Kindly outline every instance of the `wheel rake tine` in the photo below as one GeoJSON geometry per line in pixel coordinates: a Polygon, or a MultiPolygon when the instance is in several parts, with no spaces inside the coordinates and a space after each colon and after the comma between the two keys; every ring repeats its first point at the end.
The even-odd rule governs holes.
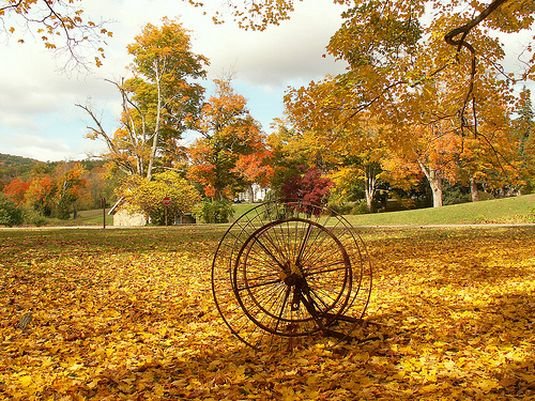
{"type": "Polygon", "coordinates": [[[362,319],[370,298],[371,286],[371,265],[365,247],[357,244],[351,225],[346,219],[322,206],[300,201],[270,201],[255,207],[241,216],[229,228],[219,243],[212,265],[212,290],[217,309],[232,333],[246,344],[258,350],[274,349],[277,343],[281,345],[286,341],[289,345],[301,338],[319,334],[341,340],[353,340],[353,329],[362,319]],[[343,266],[332,270],[318,262],[325,255],[331,255],[333,261],[343,266]],[[350,249],[346,250],[346,230],[354,241],[350,242],[350,249]],[[363,266],[366,260],[368,268],[353,271],[353,266],[363,266]],[[314,273],[309,282],[306,272],[311,269],[314,273]],[[369,284],[361,287],[362,279],[369,284]]]}

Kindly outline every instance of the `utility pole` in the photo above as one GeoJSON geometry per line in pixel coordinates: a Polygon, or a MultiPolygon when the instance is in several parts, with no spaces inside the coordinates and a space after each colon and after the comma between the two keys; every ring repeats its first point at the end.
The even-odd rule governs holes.
{"type": "Polygon", "coordinates": [[[103,212],[103,229],[106,229],[106,200],[103,196],[101,199],[101,203],[103,212]]]}

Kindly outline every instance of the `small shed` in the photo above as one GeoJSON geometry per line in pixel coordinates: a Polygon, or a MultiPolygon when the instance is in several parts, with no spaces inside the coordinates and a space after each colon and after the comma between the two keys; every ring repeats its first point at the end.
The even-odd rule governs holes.
{"type": "Polygon", "coordinates": [[[112,207],[109,211],[108,214],[113,216],[113,226],[128,227],[138,227],[147,225],[148,221],[144,214],[137,212],[133,213],[126,209],[126,200],[122,196],[112,207]]]}

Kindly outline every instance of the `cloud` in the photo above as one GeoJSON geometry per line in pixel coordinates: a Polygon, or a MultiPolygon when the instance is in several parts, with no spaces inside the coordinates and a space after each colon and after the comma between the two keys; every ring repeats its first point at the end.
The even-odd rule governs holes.
{"type": "Polygon", "coordinates": [[[280,108],[284,87],[293,83],[301,84],[343,67],[321,57],[328,40],[340,22],[338,15],[339,9],[329,1],[299,3],[291,21],[263,32],[247,32],[239,29],[232,22],[215,26],[208,16],[203,16],[201,11],[176,0],[139,0],[135,2],[98,0],[84,3],[86,14],[95,20],[107,20],[114,36],[109,42],[103,67],[88,73],[62,70],[66,60],[50,51],[45,50],[37,38],[28,37],[24,45],[10,42],[3,44],[0,68],[0,150],[47,160],[56,160],[99,149],[82,135],[89,120],[74,103],[92,104],[98,115],[102,115],[108,128],[112,130],[120,110],[120,102],[115,89],[104,78],[119,80],[129,74],[127,68],[131,60],[126,51],[126,47],[148,22],[159,24],[163,16],[177,17],[191,33],[194,51],[210,58],[209,78],[217,77],[231,70],[247,92],[242,94],[251,98],[252,115],[259,113],[261,121],[269,121],[280,108]],[[270,107],[264,107],[268,103],[278,103],[270,107]]]}
{"type": "Polygon", "coordinates": [[[286,21],[279,26],[273,26],[262,32],[243,31],[231,24],[210,27],[194,33],[198,47],[202,52],[203,48],[212,61],[211,75],[216,76],[228,70],[235,72],[238,78],[254,84],[270,87],[280,87],[296,81],[308,81],[330,73],[337,73],[343,71],[345,64],[337,63],[329,57],[323,58],[328,40],[340,25],[339,8],[327,3],[327,6],[318,6],[318,3],[307,2],[299,4],[290,21],[286,21]]]}
{"type": "Polygon", "coordinates": [[[64,143],[60,140],[52,140],[44,138],[38,135],[19,134],[15,135],[10,138],[6,138],[4,135],[0,134],[0,138],[3,143],[2,151],[11,154],[28,157],[35,158],[39,160],[47,161],[60,160],[64,159],[67,154],[72,153],[72,150],[64,143]]]}
{"type": "Polygon", "coordinates": [[[245,31],[239,28],[231,20],[221,26],[213,24],[209,15],[203,15],[203,11],[176,0],[139,0],[135,2],[94,0],[88,7],[88,15],[97,15],[104,10],[109,19],[118,19],[110,24],[114,37],[107,53],[110,58],[105,63],[105,69],[111,64],[125,66],[131,61],[126,51],[126,47],[147,23],[160,24],[163,16],[176,17],[191,33],[193,50],[208,57],[211,63],[209,70],[211,78],[220,76],[229,71],[236,73],[237,78],[249,81],[258,85],[279,86],[295,80],[308,80],[329,73],[341,72],[344,68],[343,63],[335,63],[331,58],[321,58],[329,39],[343,21],[339,15],[343,8],[333,5],[329,0],[301,2],[297,2],[295,11],[290,21],[285,21],[279,26],[272,26],[262,32],[245,31]]]}

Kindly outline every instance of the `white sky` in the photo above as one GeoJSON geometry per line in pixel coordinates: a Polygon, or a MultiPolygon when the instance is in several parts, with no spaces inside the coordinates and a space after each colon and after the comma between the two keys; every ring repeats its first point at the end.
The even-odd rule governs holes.
{"type": "MultiPolygon", "coordinates": [[[[22,45],[0,34],[0,152],[29,157],[45,161],[81,159],[91,155],[98,155],[104,148],[103,144],[85,138],[86,126],[90,121],[81,109],[75,108],[74,103],[90,104],[102,117],[108,132],[115,129],[120,109],[120,100],[116,91],[104,78],[118,80],[129,75],[127,68],[130,61],[125,48],[148,22],[159,25],[162,17],[177,17],[191,33],[193,50],[210,58],[209,80],[233,73],[235,90],[247,97],[253,117],[260,121],[265,131],[269,131],[269,125],[273,118],[283,115],[282,98],[286,87],[304,85],[329,73],[338,73],[344,70],[344,64],[322,57],[329,39],[340,25],[340,8],[334,7],[331,0],[317,0],[298,3],[291,20],[262,32],[249,32],[238,29],[232,22],[222,25],[214,25],[209,17],[179,0],[93,0],[84,2],[86,14],[96,20],[112,20],[108,28],[115,33],[106,50],[106,59],[103,67],[84,73],[66,73],[62,68],[66,59],[57,58],[53,52],[44,50],[38,38],[25,37],[26,43],[22,45]]],[[[509,48],[519,47],[521,42],[504,43],[509,48]]],[[[511,58],[509,65],[514,64],[515,59],[511,58]]],[[[525,37],[529,39],[530,33],[526,32],[525,37]]]]}
{"type": "Polygon", "coordinates": [[[75,103],[90,104],[102,116],[107,130],[114,131],[120,107],[120,99],[112,86],[104,78],[118,80],[129,75],[127,67],[131,60],[126,52],[126,47],[147,23],[160,24],[162,16],[177,17],[190,32],[194,51],[209,57],[209,79],[225,76],[232,71],[235,89],[247,98],[253,117],[260,121],[267,132],[272,119],[282,115],[282,95],[288,86],[303,85],[328,73],[343,72],[344,65],[322,57],[329,39],[340,25],[339,8],[333,6],[331,0],[317,0],[299,5],[291,21],[263,32],[249,32],[238,29],[231,21],[223,25],[214,25],[209,17],[179,0],[91,0],[84,3],[87,15],[93,18],[113,21],[108,27],[114,34],[106,50],[105,66],[85,73],[76,72],[66,73],[62,68],[66,59],[58,58],[53,52],[44,50],[39,40],[27,37],[24,45],[16,43],[17,37],[7,40],[5,35],[0,37],[0,152],[43,160],[64,160],[85,158],[89,154],[98,154],[105,148],[102,144],[85,138],[86,126],[90,122],[82,110],[75,107],[75,103]]]}

